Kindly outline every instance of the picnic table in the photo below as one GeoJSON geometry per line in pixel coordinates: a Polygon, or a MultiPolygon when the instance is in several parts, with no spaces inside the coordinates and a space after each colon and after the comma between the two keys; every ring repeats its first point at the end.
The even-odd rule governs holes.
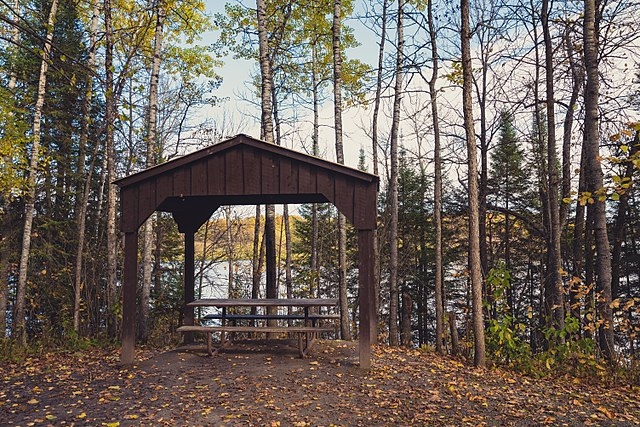
{"type": "Polygon", "coordinates": [[[338,303],[338,299],[318,298],[294,298],[282,299],[264,298],[262,299],[201,299],[188,303],[188,307],[214,307],[220,309],[220,313],[205,315],[202,320],[221,320],[219,325],[185,325],[178,327],[177,332],[196,332],[205,333],[207,340],[207,350],[210,355],[214,355],[227,344],[226,334],[239,332],[250,333],[295,333],[298,337],[298,348],[301,357],[305,357],[310,350],[318,333],[334,331],[334,327],[326,327],[320,324],[320,320],[338,319],[338,315],[331,313],[316,313],[311,310],[323,307],[335,307],[338,303]],[[272,309],[283,308],[297,308],[303,312],[288,314],[271,313],[272,309]],[[238,312],[241,307],[263,308],[264,313],[242,313],[238,312]],[[277,325],[269,325],[268,320],[276,320],[297,321],[297,324],[277,325]],[[220,333],[220,345],[214,352],[212,333],[220,333]],[[250,320],[251,324],[238,324],[240,321],[250,320]]]}

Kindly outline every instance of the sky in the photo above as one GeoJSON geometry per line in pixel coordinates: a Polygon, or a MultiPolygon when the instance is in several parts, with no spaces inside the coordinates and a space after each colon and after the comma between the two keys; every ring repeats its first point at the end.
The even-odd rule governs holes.
{"type": "MultiPolygon", "coordinates": [[[[201,112],[202,115],[219,123],[226,117],[227,122],[232,121],[237,129],[233,133],[245,133],[254,137],[259,137],[259,112],[257,105],[241,100],[248,92],[246,85],[251,73],[257,71],[257,64],[249,61],[227,58],[218,72],[223,79],[222,85],[216,93],[217,97],[229,99],[219,107],[211,107],[201,112]]],[[[362,130],[363,126],[369,128],[370,113],[361,109],[350,109],[343,114],[343,129],[345,164],[352,167],[357,167],[361,146],[366,154],[370,158],[370,140],[362,130]]],[[[335,153],[333,123],[333,104],[329,99],[320,111],[321,121],[325,124],[321,128],[321,156],[335,162],[335,153]]],[[[361,46],[349,53],[371,64],[375,64],[377,52],[377,44],[363,26],[355,20],[348,24],[356,29],[361,46]]],[[[310,148],[311,120],[310,111],[299,109],[297,113],[307,115],[299,121],[299,129],[291,139],[289,147],[303,152],[302,143],[310,148]]],[[[235,1],[206,0],[207,12],[211,14],[224,12],[225,3],[235,1]]],[[[213,43],[216,39],[216,33],[209,33],[203,36],[203,43],[213,43]]],[[[244,4],[253,4],[253,0],[245,0],[244,4]]],[[[373,169],[369,160],[369,170],[373,169]]]]}

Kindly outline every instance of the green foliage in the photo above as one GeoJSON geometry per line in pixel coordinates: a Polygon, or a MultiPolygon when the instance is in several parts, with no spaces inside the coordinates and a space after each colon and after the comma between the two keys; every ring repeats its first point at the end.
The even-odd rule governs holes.
{"type": "MultiPolygon", "coordinates": [[[[333,74],[332,27],[333,1],[304,1],[292,3],[273,1],[266,2],[268,20],[269,48],[273,72],[274,86],[280,101],[291,98],[300,103],[307,103],[312,97],[313,83],[312,73],[315,73],[321,100],[325,98],[323,92],[328,88],[333,74]]],[[[219,58],[224,58],[231,55],[236,59],[242,59],[258,62],[257,25],[256,10],[239,4],[226,3],[224,14],[214,15],[215,28],[219,31],[218,39],[212,46],[219,58]]],[[[343,25],[341,34],[342,64],[342,79],[344,102],[349,106],[366,103],[367,83],[370,67],[362,61],[347,57],[348,50],[359,45],[352,28],[343,25]]],[[[342,2],[343,19],[347,19],[353,8],[353,2],[342,2]]],[[[254,79],[254,85],[258,94],[258,80],[254,79]]]]}
{"type": "MultiPolygon", "coordinates": [[[[494,362],[507,365],[521,370],[529,363],[531,356],[531,349],[525,339],[526,325],[517,321],[511,312],[507,303],[506,293],[511,284],[511,277],[510,273],[503,264],[499,264],[490,270],[485,280],[486,286],[493,290],[492,297],[493,303],[496,308],[497,316],[489,319],[486,334],[487,351],[494,362]]],[[[489,308],[489,303],[485,301],[485,308],[489,308]]]]}

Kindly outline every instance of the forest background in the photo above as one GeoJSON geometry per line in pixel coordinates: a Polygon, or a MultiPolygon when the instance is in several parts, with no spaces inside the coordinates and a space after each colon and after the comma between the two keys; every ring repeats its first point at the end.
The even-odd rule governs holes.
{"type": "MultiPolygon", "coordinates": [[[[117,340],[121,317],[122,238],[117,230],[118,197],[112,181],[260,125],[262,139],[268,140],[265,124],[272,126],[273,142],[344,163],[344,153],[359,152],[357,166],[380,176],[376,293],[380,341],[393,345],[432,346],[441,353],[461,354],[483,366],[486,359],[530,372],[565,370],[602,377],[619,368],[637,382],[640,337],[639,212],[636,185],[638,150],[640,4],[634,1],[481,1],[456,3],[409,1],[267,1],[230,3],[210,13],[202,1],[0,1],[2,79],[0,156],[0,326],[3,357],[18,357],[30,350],[117,340]],[[220,92],[222,63],[236,60],[251,67],[248,80],[229,100],[220,92]],[[214,43],[200,39],[213,33],[214,43]]],[[[259,295],[266,258],[276,259],[279,295],[341,297],[340,338],[351,339],[357,334],[357,277],[354,238],[332,206],[303,205],[291,216],[288,209],[223,208],[200,230],[195,279],[204,293],[213,285],[237,296],[259,295]],[[205,273],[222,262],[229,266],[223,279],[205,273]]],[[[155,345],[173,344],[182,309],[182,242],[173,219],[158,212],[141,228],[139,341],[155,345]]]]}

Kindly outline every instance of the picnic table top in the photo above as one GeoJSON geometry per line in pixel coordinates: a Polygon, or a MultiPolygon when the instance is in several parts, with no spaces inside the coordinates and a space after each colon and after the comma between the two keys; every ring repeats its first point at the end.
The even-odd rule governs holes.
{"type": "Polygon", "coordinates": [[[332,298],[288,298],[282,299],[265,298],[261,299],[201,299],[188,303],[187,306],[194,307],[204,306],[217,307],[233,307],[238,306],[259,307],[273,306],[271,307],[284,306],[296,306],[300,307],[323,306],[336,306],[338,303],[338,299],[332,298]]]}

